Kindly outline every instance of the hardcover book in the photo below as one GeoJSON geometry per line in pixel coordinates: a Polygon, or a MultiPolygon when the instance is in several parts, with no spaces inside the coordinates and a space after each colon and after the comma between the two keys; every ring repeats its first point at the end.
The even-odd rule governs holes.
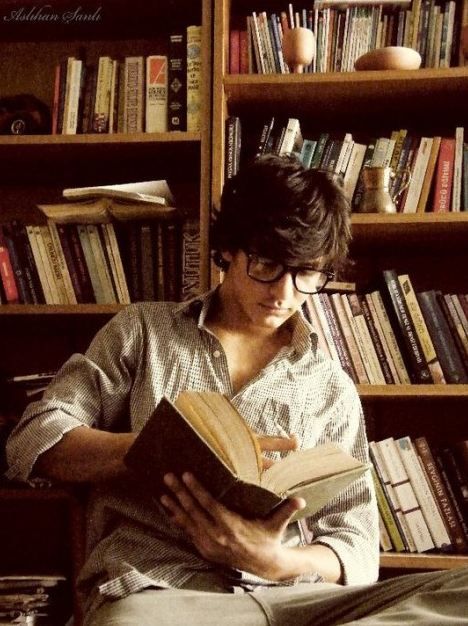
{"type": "Polygon", "coordinates": [[[186,44],[186,32],[179,32],[170,34],[168,61],[168,131],[176,130],[183,131],[187,131],[187,89],[186,58],[187,53],[186,44]]]}
{"type": "Polygon", "coordinates": [[[146,104],[145,129],[146,133],[163,132],[167,131],[167,56],[161,55],[151,55],[146,58],[146,104]]]}
{"type": "Polygon", "coordinates": [[[393,321],[395,333],[400,339],[402,348],[407,359],[408,368],[414,383],[432,383],[433,381],[421,344],[411,317],[409,309],[405,299],[403,290],[399,282],[397,274],[395,270],[383,270],[384,286],[385,289],[381,293],[386,295],[388,302],[387,310],[393,321]]]}
{"type": "Polygon", "coordinates": [[[170,472],[179,476],[185,472],[192,472],[214,497],[231,509],[247,517],[265,517],[288,497],[300,497],[306,500],[307,506],[296,514],[296,519],[311,515],[322,508],[327,502],[368,470],[370,465],[359,461],[333,444],[326,444],[310,449],[294,451],[267,469],[262,469],[262,457],[256,437],[228,399],[220,393],[187,391],[180,394],[175,403],[163,398],[127,453],[125,462],[153,491],[156,498],[165,491],[163,476],[170,472]]]}
{"type": "Polygon", "coordinates": [[[201,54],[202,32],[202,27],[197,25],[191,25],[187,27],[187,69],[187,131],[192,132],[197,132],[201,130],[202,113],[201,109],[202,105],[202,59],[201,54]]]}

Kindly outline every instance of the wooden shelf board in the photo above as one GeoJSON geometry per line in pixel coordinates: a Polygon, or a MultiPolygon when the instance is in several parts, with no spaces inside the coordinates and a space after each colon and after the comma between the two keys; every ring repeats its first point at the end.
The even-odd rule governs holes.
{"type": "Polygon", "coordinates": [[[75,497],[73,493],[66,489],[58,487],[20,487],[16,486],[4,486],[0,487],[0,500],[4,502],[8,500],[37,500],[41,501],[46,500],[64,500],[69,501],[75,497]]]}
{"type": "Polygon", "coordinates": [[[223,81],[229,108],[235,113],[252,110],[252,106],[259,106],[263,110],[268,107],[280,112],[294,110],[298,115],[302,113],[307,116],[346,111],[349,116],[351,102],[353,115],[356,113],[372,111],[380,113],[384,107],[385,115],[391,117],[389,111],[402,111],[402,97],[406,108],[411,105],[416,111],[426,97],[430,97],[432,103],[437,102],[446,110],[458,109],[462,110],[468,94],[468,67],[457,67],[448,69],[392,70],[378,73],[370,71],[337,73],[248,75],[249,74],[226,75],[223,81]]]}
{"type": "Polygon", "coordinates": [[[50,145],[64,145],[62,146],[97,144],[101,145],[114,144],[167,143],[173,143],[196,142],[200,141],[200,132],[165,132],[163,133],[143,133],[121,134],[117,133],[109,134],[87,134],[65,135],[32,135],[0,136],[0,146],[50,145]]]}
{"type": "Polygon", "coordinates": [[[380,568],[411,569],[432,569],[436,570],[443,569],[450,569],[468,566],[468,555],[423,554],[412,554],[382,553],[380,557],[380,568]]]}
{"type": "Polygon", "coordinates": [[[392,214],[385,214],[371,213],[365,214],[353,213],[351,218],[354,236],[365,236],[372,234],[379,236],[384,235],[403,235],[407,233],[422,235],[432,233],[458,232],[468,234],[468,212],[457,212],[437,213],[429,212],[409,214],[400,213],[392,214]]]}
{"type": "Polygon", "coordinates": [[[0,315],[68,315],[91,315],[102,314],[107,315],[116,313],[126,306],[121,304],[89,304],[67,305],[50,305],[42,304],[38,305],[22,304],[0,305],[0,315]]]}
{"type": "Polygon", "coordinates": [[[358,391],[361,398],[366,399],[375,400],[382,399],[386,401],[388,400],[404,398],[413,399],[417,401],[423,398],[453,398],[468,397],[468,384],[453,384],[403,385],[398,385],[358,385],[358,391]]]}

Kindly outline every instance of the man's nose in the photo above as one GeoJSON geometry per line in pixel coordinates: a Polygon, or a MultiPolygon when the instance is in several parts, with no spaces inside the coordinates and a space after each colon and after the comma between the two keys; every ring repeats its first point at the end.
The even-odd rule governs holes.
{"type": "Polygon", "coordinates": [[[276,281],[270,284],[270,293],[278,299],[286,299],[295,293],[295,289],[293,277],[291,272],[284,272],[286,273],[276,281]]]}

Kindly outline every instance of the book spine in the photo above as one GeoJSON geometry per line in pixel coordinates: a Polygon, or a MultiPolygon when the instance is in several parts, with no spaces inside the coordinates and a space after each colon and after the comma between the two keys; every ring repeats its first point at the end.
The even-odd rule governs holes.
{"type": "Polygon", "coordinates": [[[238,171],[240,163],[241,141],[241,126],[239,117],[235,116],[229,116],[226,120],[225,127],[226,141],[225,164],[225,178],[226,180],[236,175],[238,171]]]}
{"type": "Polygon", "coordinates": [[[455,149],[452,188],[452,197],[451,210],[458,213],[461,209],[462,187],[463,152],[464,134],[464,127],[457,127],[455,131],[455,149]]]}
{"type": "Polygon", "coordinates": [[[164,296],[166,300],[174,302],[180,300],[180,277],[181,273],[180,269],[181,247],[181,233],[180,224],[176,221],[168,221],[161,224],[162,251],[163,257],[164,279],[164,296]]]}
{"type": "Polygon", "coordinates": [[[7,248],[16,286],[18,291],[20,302],[24,304],[32,304],[32,298],[26,278],[23,266],[21,262],[19,250],[15,241],[10,227],[4,224],[2,228],[3,232],[3,240],[7,248]]]}
{"type": "Polygon", "coordinates": [[[186,32],[178,32],[170,34],[169,43],[168,68],[168,131],[176,130],[187,131],[187,105],[186,44],[186,32]]]}
{"type": "Polygon", "coordinates": [[[357,294],[349,294],[348,299],[350,307],[357,329],[362,341],[364,350],[365,350],[372,374],[371,382],[374,384],[385,384],[386,382],[380,364],[362,309],[360,300],[357,294]]]}
{"type": "Polygon", "coordinates": [[[392,485],[388,472],[387,467],[382,456],[380,448],[375,441],[369,441],[369,453],[382,485],[388,497],[388,500],[391,507],[403,541],[407,551],[412,552],[416,550],[411,534],[392,485]]]}
{"type": "Polygon", "coordinates": [[[425,475],[421,468],[411,440],[407,435],[396,440],[397,449],[401,459],[417,497],[419,503],[433,540],[436,547],[444,551],[451,551],[451,540],[444,523],[443,519],[425,475]]]}
{"type": "Polygon", "coordinates": [[[375,374],[374,373],[366,349],[365,342],[362,336],[359,325],[358,325],[350,305],[347,294],[341,294],[342,303],[350,324],[355,340],[357,346],[364,366],[366,375],[370,384],[376,384],[375,374]]]}
{"type": "Polygon", "coordinates": [[[320,293],[318,294],[322,307],[338,356],[340,362],[343,369],[354,382],[358,382],[357,376],[352,363],[350,355],[342,334],[336,317],[332,308],[328,294],[324,293],[320,293]]]}
{"type": "Polygon", "coordinates": [[[96,65],[88,65],[86,68],[86,72],[83,99],[83,110],[79,123],[80,132],[84,134],[92,131],[94,111],[94,99],[96,90],[97,78],[97,70],[96,65]]]}
{"type": "Polygon", "coordinates": [[[437,212],[446,212],[450,211],[451,203],[453,174],[455,154],[455,139],[442,137],[441,141],[435,176],[432,211],[437,212]]]}
{"type": "Polygon", "coordinates": [[[385,355],[386,361],[390,370],[394,383],[400,383],[400,378],[396,366],[393,360],[392,354],[388,346],[387,340],[375,307],[371,294],[368,293],[364,296],[376,331],[382,346],[383,351],[385,355]]]}
{"type": "Polygon", "coordinates": [[[360,384],[366,384],[369,382],[359,350],[355,340],[353,332],[348,318],[345,311],[340,293],[333,293],[330,297],[336,315],[338,319],[342,334],[346,342],[351,359],[356,373],[357,381],[360,384]]]}
{"type": "Polygon", "coordinates": [[[448,494],[435,460],[427,440],[423,435],[414,439],[414,445],[424,467],[441,512],[442,512],[448,533],[457,552],[462,553],[468,551],[468,542],[465,537],[461,526],[451,500],[448,494]]]}
{"type": "Polygon", "coordinates": [[[188,218],[184,220],[182,227],[181,274],[181,300],[186,301],[200,294],[200,227],[198,219],[188,218]]]}
{"type": "Polygon", "coordinates": [[[69,95],[67,116],[64,125],[63,134],[76,134],[78,126],[78,114],[80,98],[82,73],[82,61],[78,59],[73,59],[69,86],[69,95]]]}
{"type": "Polygon", "coordinates": [[[437,292],[437,297],[440,304],[441,308],[444,313],[453,338],[466,372],[468,374],[468,336],[467,336],[464,328],[452,301],[451,296],[437,292]]]}
{"type": "Polygon", "coordinates": [[[88,303],[92,303],[96,302],[89,272],[78,231],[76,224],[70,224],[68,225],[64,225],[67,236],[70,243],[70,249],[75,265],[83,296],[83,302],[88,303]]]}
{"type": "Polygon", "coordinates": [[[114,256],[113,256],[107,232],[104,222],[95,225],[101,248],[104,258],[104,264],[107,269],[107,272],[110,280],[112,293],[114,296],[116,302],[121,303],[122,301],[122,294],[115,264],[114,256]]]}
{"type": "Polygon", "coordinates": [[[410,182],[404,204],[403,203],[402,210],[403,213],[415,213],[417,209],[418,204],[422,189],[424,178],[429,160],[430,154],[432,148],[433,138],[427,137],[422,137],[419,146],[416,156],[410,182]]]}
{"type": "Polygon", "coordinates": [[[410,378],[405,364],[395,335],[392,327],[380,292],[377,290],[370,294],[372,300],[375,308],[376,314],[378,318],[387,342],[388,347],[398,374],[399,382],[405,384],[410,384],[410,378]]]}
{"type": "Polygon", "coordinates": [[[120,293],[120,302],[123,304],[128,304],[131,302],[126,277],[118,243],[113,223],[105,223],[102,225],[107,238],[109,247],[109,252],[114,261],[120,293]]]}
{"type": "Polygon", "coordinates": [[[442,476],[446,482],[447,490],[451,497],[466,539],[468,540],[468,481],[458,465],[452,450],[448,447],[444,447],[437,452],[436,459],[442,476]]]}
{"type": "Polygon", "coordinates": [[[147,133],[160,132],[167,132],[167,56],[161,55],[151,55],[146,58],[146,105],[145,130],[147,133]]]}
{"type": "Polygon", "coordinates": [[[42,258],[36,232],[40,228],[32,225],[26,225],[26,231],[30,244],[35,263],[45,300],[46,304],[52,304],[54,303],[47,273],[42,258]]]}
{"type": "Polygon", "coordinates": [[[109,115],[108,132],[111,134],[115,133],[116,131],[118,112],[117,108],[118,104],[118,83],[120,75],[119,70],[120,62],[114,59],[111,65],[110,97],[109,108],[109,115]]]}
{"type": "Polygon", "coordinates": [[[96,84],[96,89],[95,93],[93,123],[92,128],[95,133],[107,133],[108,129],[110,108],[110,89],[111,79],[112,61],[110,57],[102,56],[99,57],[96,84]]]}
{"type": "Polygon", "coordinates": [[[96,263],[92,250],[88,232],[85,224],[77,224],[77,231],[90,279],[96,304],[105,304],[106,300],[103,287],[100,280],[97,270],[96,263]]]}
{"type": "Polygon", "coordinates": [[[443,372],[423,315],[420,308],[410,277],[407,274],[398,276],[408,308],[411,317],[421,343],[422,348],[434,381],[434,383],[441,384],[446,383],[443,372]]]}
{"type": "Polygon", "coordinates": [[[144,69],[144,60],[142,56],[125,57],[125,93],[124,116],[124,132],[129,133],[137,133],[143,131],[143,118],[144,114],[143,97],[144,69]]]}
{"type": "Polygon", "coordinates": [[[307,318],[311,324],[317,336],[317,341],[319,349],[329,358],[332,358],[319,317],[317,313],[314,305],[312,301],[311,296],[306,299],[304,308],[305,314],[307,318]]]}
{"type": "Polygon", "coordinates": [[[48,226],[55,254],[56,260],[62,279],[63,286],[67,301],[70,304],[77,304],[77,300],[64,254],[58,233],[56,224],[52,221],[48,219],[48,226]]]}
{"type": "Polygon", "coordinates": [[[51,304],[63,304],[64,300],[59,292],[59,287],[57,283],[56,276],[57,267],[54,271],[52,264],[52,260],[46,246],[46,242],[51,243],[50,235],[47,226],[35,226],[34,231],[43,267],[47,278],[51,296],[51,304]]]}
{"type": "Polygon", "coordinates": [[[3,234],[3,228],[0,224],[0,277],[2,281],[6,301],[11,304],[19,303],[19,294],[9,253],[3,234]]]}
{"type": "MultiPolygon", "coordinates": [[[[187,131],[192,132],[198,132],[201,130],[202,116],[202,57],[201,53],[202,45],[202,27],[198,25],[189,25],[186,33],[187,43],[187,131]]],[[[243,31],[239,33],[239,48],[242,38],[243,31]]],[[[239,71],[241,70],[239,63],[239,71]]]]}
{"type": "Polygon", "coordinates": [[[416,211],[420,213],[428,210],[428,200],[433,183],[436,164],[440,148],[441,140],[441,136],[434,136],[432,146],[421,191],[416,211]]]}
{"type": "Polygon", "coordinates": [[[371,470],[379,511],[386,528],[391,539],[392,545],[396,552],[404,552],[406,549],[397,525],[395,519],[393,512],[377,473],[375,466],[373,466],[371,470]]]}
{"type": "Polygon", "coordinates": [[[435,547],[422,513],[421,507],[416,497],[412,486],[402,462],[398,454],[394,439],[390,437],[378,442],[377,442],[389,475],[391,482],[410,531],[417,551],[424,552],[432,549],[435,547]]]}
{"type": "Polygon", "coordinates": [[[67,265],[75,296],[78,303],[83,303],[87,301],[84,298],[78,274],[68,238],[66,229],[64,224],[56,224],[57,232],[63,252],[66,264],[67,265]]]}
{"type": "Polygon", "coordinates": [[[11,234],[14,240],[14,244],[17,251],[19,259],[23,272],[32,304],[38,304],[44,302],[43,294],[34,259],[25,227],[22,223],[14,219],[11,223],[11,234]]]}
{"type": "Polygon", "coordinates": [[[142,294],[143,301],[155,301],[157,298],[157,278],[155,277],[157,265],[157,248],[153,243],[152,227],[150,223],[144,222],[140,224],[140,238],[141,262],[140,271],[142,294]]]}
{"type": "Polygon", "coordinates": [[[432,383],[432,377],[413,323],[395,270],[383,270],[384,285],[389,303],[389,307],[393,315],[395,326],[399,332],[400,338],[410,365],[410,375],[412,374],[413,381],[417,383],[432,383]]]}
{"type": "Polygon", "coordinates": [[[111,278],[99,235],[99,232],[96,224],[87,224],[86,227],[91,248],[91,252],[94,258],[98,279],[103,289],[104,303],[116,303],[117,301],[112,284],[111,278]]]}
{"type": "Polygon", "coordinates": [[[382,343],[372,316],[368,302],[364,296],[358,296],[361,307],[369,332],[370,337],[372,342],[386,383],[391,384],[395,383],[391,370],[384,351],[382,343]]]}
{"type": "Polygon", "coordinates": [[[309,297],[311,305],[315,310],[316,315],[320,321],[320,326],[322,330],[328,349],[328,351],[332,359],[340,364],[340,362],[338,354],[324,310],[320,299],[318,294],[311,294],[309,297]]]}
{"type": "Polygon", "coordinates": [[[447,383],[464,383],[468,382],[468,378],[447,322],[439,304],[435,290],[429,290],[429,291],[417,293],[417,298],[436,351],[447,383]]]}
{"type": "Polygon", "coordinates": [[[69,304],[68,295],[66,288],[61,265],[49,227],[45,225],[40,227],[40,232],[46,253],[52,273],[58,296],[57,304],[69,304]]]}

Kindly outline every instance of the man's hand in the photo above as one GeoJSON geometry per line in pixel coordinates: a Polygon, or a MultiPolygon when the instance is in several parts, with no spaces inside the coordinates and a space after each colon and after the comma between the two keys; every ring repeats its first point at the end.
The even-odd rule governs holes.
{"type": "MultiPolygon", "coordinates": [[[[257,435],[257,440],[262,452],[270,451],[287,452],[297,449],[298,445],[297,435],[293,434],[288,437],[284,436],[263,436],[257,435]]],[[[266,469],[275,463],[273,460],[263,456],[263,469],[266,469]]]]}
{"type": "Polygon", "coordinates": [[[248,520],[228,509],[211,496],[191,474],[185,473],[180,481],[174,474],[167,474],[164,478],[165,483],[173,493],[173,498],[166,495],[161,497],[161,502],[170,514],[172,521],[188,535],[199,552],[205,559],[228,567],[241,569],[272,580],[286,579],[296,575],[292,561],[293,553],[280,543],[286,527],[294,513],[305,506],[304,500],[300,498],[290,499],[276,509],[272,515],[265,519],[248,520]]]}

